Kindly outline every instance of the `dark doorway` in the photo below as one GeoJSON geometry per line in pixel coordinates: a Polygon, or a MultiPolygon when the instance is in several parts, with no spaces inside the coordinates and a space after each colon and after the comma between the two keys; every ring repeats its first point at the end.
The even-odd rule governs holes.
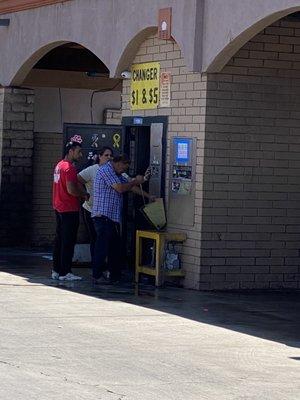
{"type": "MultiPolygon", "coordinates": [[[[148,117],[142,118],[126,117],[122,120],[124,132],[124,152],[130,156],[131,163],[129,174],[132,178],[138,174],[143,175],[149,166],[154,167],[159,172],[156,176],[152,176],[149,182],[143,183],[143,190],[157,197],[164,197],[165,165],[166,139],[167,117],[148,117]],[[136,120],[139,123],[135,124],[136,120]]],[[[136,230],[144,230],[153,229],[153,227],[144,216],[141,209],[147,200],[130,192],[125,197],[123,219],[123,241],[124,247],[123,254],[126,254],[126,263],[128,272],[133,273],[135,264],[135,234],[136,230]]]]}
{"type": "MultiPolygon", "coordinates": [[[[135,231],[138,229],[151,229],[150,225],[141,212],[141,208],[144,204],[144,198],[131,192],[125,196],[124,203],[123,234],[124,252],[127,256],[126,264],[128,265],[130,272],[133,272],[135,260],[135,231]]],[[[124,152],[129,155],[131,162],[129,173],[131,177],[144,174],[150,163],[150,126],[127,126],[125,129],[125,141],[124,152]]],[[[149,183],[144,183],[142,187],[144,191],[149,192],[149,183]]]]}

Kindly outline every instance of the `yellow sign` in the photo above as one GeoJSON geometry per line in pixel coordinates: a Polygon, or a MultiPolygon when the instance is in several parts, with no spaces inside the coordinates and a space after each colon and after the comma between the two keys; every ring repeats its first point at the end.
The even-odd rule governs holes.
{"type": "Polygon", "coordinates": [[[131,78],[131,91],[130,96],[131,110],[150,109],[157,108],[159,100],[159,91],[160,69],[160,63],[156,62],[152,62],[154,63],[133,64],[131,70],[132,75],[131,78]]]}

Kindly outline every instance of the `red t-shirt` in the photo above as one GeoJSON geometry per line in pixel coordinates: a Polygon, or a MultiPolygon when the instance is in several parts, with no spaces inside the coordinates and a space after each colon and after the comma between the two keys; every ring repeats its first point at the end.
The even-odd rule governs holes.
{"type": "Polygon", "coordinates": [[[54,171],[53,192],[53,208],[59,212],[70,212],[79,211],[80,205],[78,198],[69,194],[67,190],[66,183],[71,182],[77,183],[77,173],[75,168],[72,163],[66,160],[61,160],[56,166],[54,171]]]}

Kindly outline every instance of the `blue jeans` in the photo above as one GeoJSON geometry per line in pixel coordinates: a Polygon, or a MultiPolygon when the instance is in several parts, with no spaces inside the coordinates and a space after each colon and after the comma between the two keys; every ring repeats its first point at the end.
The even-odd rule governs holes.
{"type": "Polygon", "coordinates": [[[92,262],[93,274],[93,278],[97,279],[101,277],[106,265],[105,261],[107,257],[108,268],[111,274],[111,279],[112,281],[120,279],[121,273],[121,253],[122,249],[121,244],[120,225],[117,223],[104,216],[99,217],[94,217],[93,220],[97,236],[96,239],[92,262]]]}

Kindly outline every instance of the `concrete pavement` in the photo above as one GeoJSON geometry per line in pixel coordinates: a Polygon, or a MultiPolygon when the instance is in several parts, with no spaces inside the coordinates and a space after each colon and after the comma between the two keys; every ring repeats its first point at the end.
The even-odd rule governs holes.
{"type": "Polygon", "coordinates": [[[48,278],[50,263],[39,254],[22,251],[10,251],[0,250],[0,308],[1,316],[0,339],[0,399],[17,400],[101,400],[195,400],[300,400],[300,294],[292,293],[254,294],[222,293],[203,293],[172,288],[156,290],[149,287],[142,287],[138,294],[131,285],[108,287],[91,285],[87,268],[81,271],[86,277],[82,283],[55,283],[48,278]]]}

